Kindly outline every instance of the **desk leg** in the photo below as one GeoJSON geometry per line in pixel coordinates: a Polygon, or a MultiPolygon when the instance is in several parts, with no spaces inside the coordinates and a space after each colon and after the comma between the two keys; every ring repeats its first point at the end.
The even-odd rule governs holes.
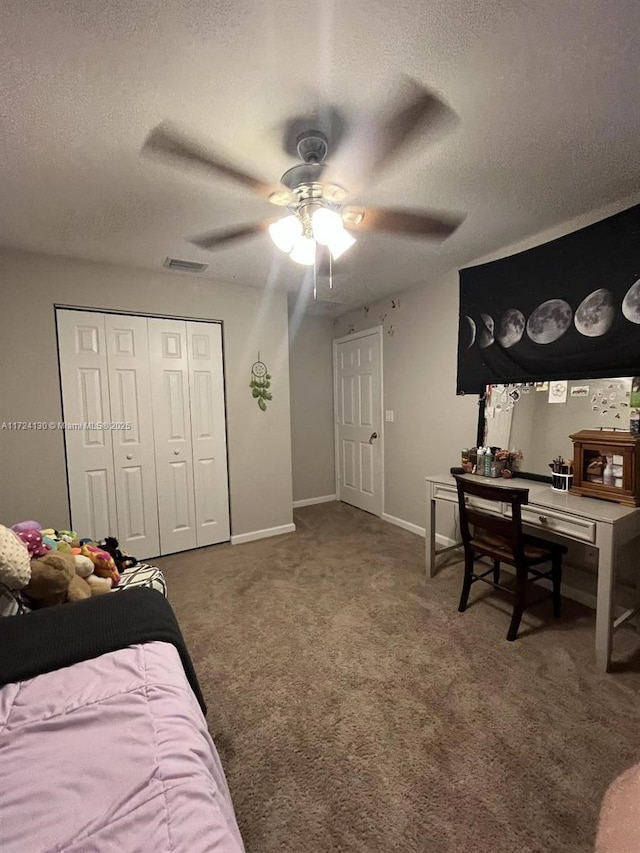
{"type": "Polygon", "coordinates": [[[427,512],[425,532],[425,546],[426,568],[426,574],[427,578],[433,578],[436,572],[436,501],[432,499],[429,492],[427,499],[427,512]]]}
{"type": "Polygon", "coordinates": [[[608,672],[611,659],[613,628],[613,615],[615,580],[615,554],[612,525],[598,523],[597,528],[597,538],[599,554],[597,590],[595,648],[597,668],[604,672],[608,672]]]}

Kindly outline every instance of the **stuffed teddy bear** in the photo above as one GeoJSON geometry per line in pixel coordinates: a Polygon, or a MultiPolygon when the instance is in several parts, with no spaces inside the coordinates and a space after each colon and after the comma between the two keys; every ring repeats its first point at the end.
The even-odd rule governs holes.
{"type": "Polygon", "coordinates": [[[75,559],[69,555],[58,551],[50,552],[43,557],[31,560],[31,578],[23,591],[35,607],[45,607],[69,601],[81,600],[91,597],[91,588],[88,583],[77,575],[75,569],[75,559]]]}
{"type": "Polygon", "coordinates": [[[24,587],[23,591],[36,608],[51,606],[64,602],[82,600],[111,590],[111,584],[107,578],[103,584],[101,578],[96,578],[97,583],[93,583],[76,573],[76,557],[65,552],[54,551],[47,554],[43,557],[31,560],[31,578],[28,584],[24,587]]]}

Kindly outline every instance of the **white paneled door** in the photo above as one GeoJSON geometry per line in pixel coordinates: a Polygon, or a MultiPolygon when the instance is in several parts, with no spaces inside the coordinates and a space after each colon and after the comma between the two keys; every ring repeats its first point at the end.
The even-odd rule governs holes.
{"type": "Polygon", "coordinates": [[[381,333],[377,329],[334,341],[334,391],[335,395],[337,495],[339,499],[376,515],[382,516],[382,437],[381,400],[381,333]]]}
{"type": "Polygon", "coordinates": [[[188,321],[186,325],[188,349],[189,381],[191,408],[191,434],[193,453],[195,516],[198,546],[213,544],[228,540],[230,535],[229,516],[226,433],[223,380],[222,337],[220,325],[188,321]]]}
{"type": "Polygon", "coordinates": [[[79,427],[65,430],[72,524],[81,535],[98,539],[115,534],[122,548],[142,559],[226,541],[230,536],[226,435],[221,328],[220,324],[59,309],[57,315],[64,418],[79,427]],[[92,429],[86,424],[110,423],[112,428],[92,429]]]}
{"type": "Polygon", "coordinates": [[[189,373],[186,325],[184,321],[149,318],[149,345],[151,369],[151,385],[153,401],[159,523],[162,555],[197,547],[197,540],[195,513],[192,442],[189,394],[189,373]]]}
{"type": "Polygon", "coordinates": [[[160,554],[153,423],[149,374],[149,343],[146,317],[106,314],[105,318],[111,410],[111,419],[115,425],[126,424],[128,429],[112,429],[112,433],[118,537],[121,549],[142,559],[160,554]]]}
{"type": "Polygon", "coordinates": [[[111,420],[104,314],[98,313],[60,310],[57,314],[58,339],[65,420],[69,426],[64,433],[65,438],[72,523],[81,536],[100,538],[116,530],[116,498],[111,431],[93,427],[111,420]]]}

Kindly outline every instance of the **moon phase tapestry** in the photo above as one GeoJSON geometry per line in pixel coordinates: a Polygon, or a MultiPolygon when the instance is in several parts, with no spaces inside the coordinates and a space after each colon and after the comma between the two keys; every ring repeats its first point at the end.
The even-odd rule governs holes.
{"type": "Polygon", "coordinates": [[[516,382],[640,375],[640,204],[599,222],[534,248],[509,257],[460,271],[460,314],[459,319],[457,393],[482,393],[487,383],[516,382]]]}

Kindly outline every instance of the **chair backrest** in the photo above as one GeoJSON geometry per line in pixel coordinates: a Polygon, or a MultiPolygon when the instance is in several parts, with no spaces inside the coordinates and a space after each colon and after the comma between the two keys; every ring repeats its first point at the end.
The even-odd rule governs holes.
{"type": "Polygon", "coordinates": [[[523,537],[521,507],[528,503],[528,489],[493,485],[470,475],[464,476],[454,474],[457,486],[461,534],[465,548],[473,537],[470,527],[479,528],[494,536],[511,543],[514,559],[517,560],[523,556],[524,541],[523,537]],[[469,498],[476,497],[496,504],[496,516],[469,504],[469,498]],[[500,504],[506,504],[510,509],[510,518],[503,514],[500,504]]]}

